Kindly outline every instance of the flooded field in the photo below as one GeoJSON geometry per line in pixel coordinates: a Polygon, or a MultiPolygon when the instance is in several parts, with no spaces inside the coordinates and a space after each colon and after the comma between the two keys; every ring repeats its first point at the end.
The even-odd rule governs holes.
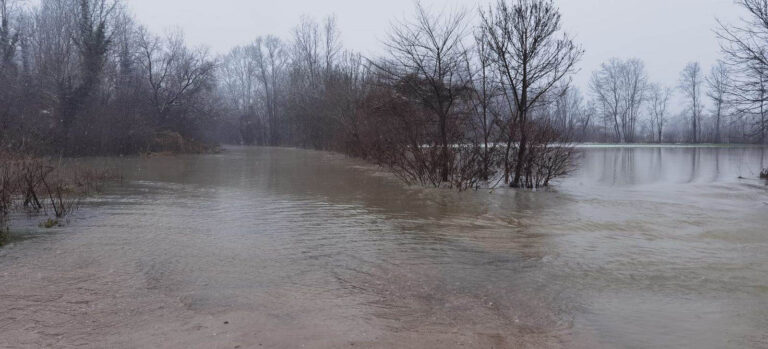
{"type": "Polygon", "coordinates": [[[578,169],[550,190],[535,192],[503,189],[458,193],[452,191],[405,187],[390,176],[365,163],[329,153],[280,148],[233,148],[216,155],[88,160],[100,165],[121,167],[127,181],[87,200],[66,226],[45,231],[37,227],[38,221],[19,218],[15,226],[30,237],[0,249],[0,347],[319,348],[358,347],[427,348],[616,348],[688,347],[693,348],[768,348],[768,186],[757,178],[760,167],[768,167],[768,151],[760,148],[677,147],[594,147],[581,148],[578,169]]]}

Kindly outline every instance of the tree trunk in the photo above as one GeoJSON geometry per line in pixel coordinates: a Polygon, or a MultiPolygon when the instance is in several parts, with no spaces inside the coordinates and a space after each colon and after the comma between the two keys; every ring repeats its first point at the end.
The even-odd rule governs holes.
{"type": "Polygon", "coordinates": [[[718,106],[716,120],[715,140],[715,143],[720,143],[721,141],[720,127],[721,119],[721,107],[718,103],[718,106]]]}
{"type": "Polygon", "coordinates": [[[521,119],[520,132],[521,136],[518,151],[517,162],[515,165],[515,171],[514,178],[511,185],[514,188],[519,188],[520,186],[521,176],[523,168],[525,156],[527,149],[527,136],[525,112],[521,112],[521,119]]]}
{"type": "Polygon", "coordinates": [[[442,182],[448,182],[450,169],[449,162],[448,146],[447,131],[447,116],[440,116],[440,126],[442,147],[441,162],[442,162],[441,177],[442,182]]]}

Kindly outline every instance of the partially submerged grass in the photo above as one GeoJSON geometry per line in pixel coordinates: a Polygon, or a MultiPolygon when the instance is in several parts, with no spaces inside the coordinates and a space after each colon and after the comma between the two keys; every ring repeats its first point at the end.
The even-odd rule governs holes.
{"type": "Polygon", "coordinates": [[[58,220],[50,218],[48,218],[48,219],[40,223],[39,227],[49,229],[59,225],[60,224],[58,220]]]}

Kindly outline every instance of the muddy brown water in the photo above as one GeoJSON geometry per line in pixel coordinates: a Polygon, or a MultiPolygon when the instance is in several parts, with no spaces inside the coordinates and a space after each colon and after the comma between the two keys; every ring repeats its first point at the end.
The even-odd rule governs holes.
{"type": "Polygon", "coordinates": [[[535,192],[504,189],[463,193],[408,187],[366,163],[323,152],[273,148],[230,148],[222,154],[171,157],[92,159],[94,165],[120,167],[126,176],[125,184],[109,187],[102,196],[89,198],[65,226],[42,232],[35,219],[18,218],[14,225],[28,237],[0,250],[0,347],[175,348],[335,348],[339,347],[408,348],[561,348],[648,348],[671,347],[710,348],[768,348],[768,187],[756,177],[768,161],[768,151],[760,148],[676,147],[583,147],[577,169],[550,190],[535,192]]]}

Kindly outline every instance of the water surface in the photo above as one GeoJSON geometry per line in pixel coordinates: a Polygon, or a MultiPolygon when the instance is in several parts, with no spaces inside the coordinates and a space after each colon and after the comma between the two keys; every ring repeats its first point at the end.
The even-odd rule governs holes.
{"type": "Polygon", "coordinates": [[[579,167],[552,190],[534,192],[503,189],[465,193],[406,187],[373,166],[337,155],[305,150],[270,148],[233,148],[216,155],[88,160],[98,165],[120,167],[126,175],[125,184],[109,188],[104,195],[89,199],[65,227],[40,235],[32,222],[22,227],[36,236],[0,250],[0,347],[258,347],[504,347],[629,348],[694,347],[699,348],[768,347],[768,187],[755,177],[768,160],[768,152],[761,148],[631,147],[591,147],[580,150],[579,167]]]}

